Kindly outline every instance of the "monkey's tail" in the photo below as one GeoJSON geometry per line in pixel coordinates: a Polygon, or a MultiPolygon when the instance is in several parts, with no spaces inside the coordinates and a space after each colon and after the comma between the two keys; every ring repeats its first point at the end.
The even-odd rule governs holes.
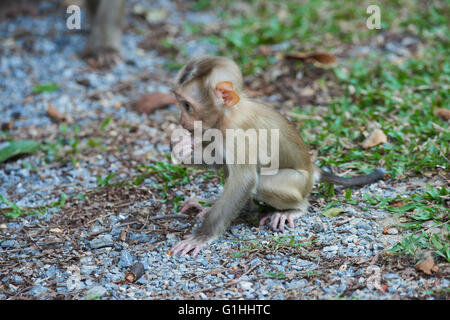
{"type": "Polygon", "coordinates": [[[358,186],[370,184],[375,182],[383,178],[386,173],[382,168],[378,168],[370,174],[362,175],[357,176],[348,178],[338,176],[334,174],[330,171],[321,168],[317,168],[320,172],[320,182],[329,182],[335,184],[342,185],[346,187],[358,186]]]}

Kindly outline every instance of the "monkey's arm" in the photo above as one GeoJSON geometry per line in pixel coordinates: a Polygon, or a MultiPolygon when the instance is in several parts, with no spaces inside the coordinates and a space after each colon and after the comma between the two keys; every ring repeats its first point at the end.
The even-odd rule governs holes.
{"type": "Polygon", "coordinates": [[[193,256],[196,256],[200,250],[213,240],[220,236],[229,225],[233,219],[243,208],[252,195],[257,183],[257,176],[255,166],[245,165],[228,166],[228,177],[225,184],[224,190],[221,196],[212,207],[210,212],[206,216],[200,228],[192,235],[177,244],[172,250],[173,254],[179,253],[183,256],[193,250],[193,256]]]}

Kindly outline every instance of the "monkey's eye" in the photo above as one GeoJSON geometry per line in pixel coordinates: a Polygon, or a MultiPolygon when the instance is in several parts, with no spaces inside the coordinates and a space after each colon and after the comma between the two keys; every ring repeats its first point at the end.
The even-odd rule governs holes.
{"type": "Polygon", "coordinates": [[[192,107],[188,102],[183,102],[182,104],[186,111],[189,111],[187,112],[191,111],[192,107]]]}

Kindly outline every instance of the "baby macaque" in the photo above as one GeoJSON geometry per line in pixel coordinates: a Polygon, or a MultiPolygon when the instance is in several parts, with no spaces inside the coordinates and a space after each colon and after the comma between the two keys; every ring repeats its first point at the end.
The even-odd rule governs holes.
{"type": "MultiPolygon", "coordinates": [[[[190,208],[201,210],[204,220],[198,230],[174,246],[172,253],[184,255],[190,253],[195,256],[209,243],[221,235],[231,222],[252,199],[264,202],[277,210],[260,220],[261,226],[270,220],[270,229],[283,231],[286,224],[294,229],[294,220],[301,214],[306,212],[309,204],[307,198],[315,183],[322,181],[349,186],[355,186],[373,183],[383,177],[384,171],[379,169],[368,175],[363,175],[351,178],[344,178],[322,170],[312,163],[307,147],[294,126],[273,108],[252,100],[245,95],[243,88],[243,78],[239,67],[231,59],[215,56],[206,56],[190,60],[178,73],[173,90],[181,113],[180,123],[186,131],[181,135],[180,150],[195,149],[196,130],[201,134],[213,130],[215,148],[214,157],[218,162],[213,165],[224,166],[225,183],[222,195],[208,210],[203,210],[199,204],[190,199],[182,209],[183,213],[190,208]],[[270,155],[264,155],[260,148],[270,146],[270,155]],[[234,142],[245,134],[244,145],[234,142]],[[251,137],[256,138],[256,149],[250,146],[251,137]],[[194,132],[194,138],[188,136],[194,132]],[[201,128],[195,126],[200,123],[201,128]]],[[[211,163],[203,159],[201,163],[211,163]]]]}

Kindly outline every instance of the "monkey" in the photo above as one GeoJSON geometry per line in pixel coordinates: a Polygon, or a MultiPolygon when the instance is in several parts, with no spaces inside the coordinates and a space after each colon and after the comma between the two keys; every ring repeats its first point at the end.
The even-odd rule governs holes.
{"type": "Polygon", "coordinates": [[[94,61],[94,65],[103,68],[109,68],[118,62],[121,58],[120,52],[121,50],[122,25],[126,0],[86,0],[88,15],[91,21],[91,29],[83,55],[89,61],[94,61]]]}
{"type": "MultiPolygon", "coordinates": [[[[185,203],[182,209],[183,213],[191,208],[201,210],[200,215],[205,218],[195,232],[176,244],[171,250],[172,254],[196,256],[200,251],[224,232],[231,222],[243,209],[246,204],[254,199],[273,207],[276,211],[262,218],[259,223],[261,227],[270,220],[270,228],[275,231],[284,231],[284,226],[295,228],[294,220],[307,211],[309,205],[308,196],[317,182],[329,182],[349,187],[370,184],[384,177],[383,169],[377,169],[370,174],[347,178],[341,177],[320,168],[312,162],[306,145],[293,125],[274,108],[246,97],[243,86],[243,77],[239,67],[233,60],[219,56],[205,56],[191,59],[177,74],[172,90],[180,110],[180,125],[190,133],[195,132],[195,121],[202,123],[202,132],[209,129],[214,129],[224,133],[230,129],[241,130],[256,129],[276,129],[278,133],[279,148],[278,153],[278,168],[275,174],[263,174],[262,170],[269,165],[263,164],[258,155],[258,162],[235,163],[227,160],[222,164],[225,174],[225,184],[221,195],[208,210],[202,210],[198,203],[191,200],[185,203]]],[[[237,151],[244,151],[246,161],[250,155],[247,144],[243,150],[233,150],[233,160],[237,151]]],[[[224,154],[230,149],[226,134],[222,147],[224,154]]],[[[191,138],[188,143],[194,145],[191,138]]]]}

